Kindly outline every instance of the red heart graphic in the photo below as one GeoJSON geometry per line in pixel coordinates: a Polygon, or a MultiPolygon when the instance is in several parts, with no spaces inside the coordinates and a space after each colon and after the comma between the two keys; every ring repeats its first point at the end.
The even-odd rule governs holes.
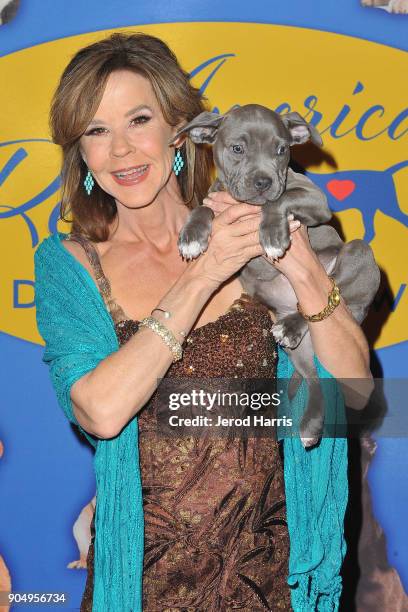
{"type": "Polygon", "coordinates": [[[328,190],[338,201],[342,201],[352,194],[354,192],[356,185],[353,180],[330,180],[326,186],[328,190]]]}

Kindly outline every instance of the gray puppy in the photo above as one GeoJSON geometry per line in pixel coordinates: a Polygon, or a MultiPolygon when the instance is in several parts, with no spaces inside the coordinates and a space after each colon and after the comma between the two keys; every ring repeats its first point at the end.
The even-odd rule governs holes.
{"type": "MultiPolygon", "coordinates": [[[[297,113],[292,112],[282,116],[263,106],[253,104],[234,108],[224,115],[207,112],[202,113],[181,129],[175,137],[173,143],[182,135],[188,135],[195,144],[207,143],[213,145],[213,155],[218,177],[209,191],[228,191],[234,199],[263,207],[259,230],[260,242],[269,258],[276,259],[284,255],[290,244],[289,217],[293,215],[307,226],[311,245],[328,274],[334,277],[347,306],[358,323],[362,322],[379,287],[380,273],[369,245],[360,239],[344,243],[334,228],[323,224],[330,220],[332,215],[323,192],[306,177],[289,169],[290,146],[310,140],[320,146],[322,141],[318,131],[297,113]]],[[[293,397],[302,378],[306,380],[309,390],[309,401],[300,425],[300,434],[304,447],[314,446],[321,437],[324,424],[323,398],[313,359],[313,349],[307,321],[298,313],[296,296],[287,278],[262,257],[255,257],[240,270],[240,278],[247,293],[263,302],[275,313],[276,321],[272,328],[275,340],[286,350],[296,370],[289,384],[289,397],[293,397]]],[[[194,209],[180,233],[178,243],[181,255],[187,259],[195,258],[207,249],[214,212],[204,205],[194,209]]]]}

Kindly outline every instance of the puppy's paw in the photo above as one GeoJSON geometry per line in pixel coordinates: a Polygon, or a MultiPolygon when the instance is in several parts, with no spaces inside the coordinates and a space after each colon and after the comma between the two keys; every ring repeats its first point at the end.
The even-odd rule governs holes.
{"type": "Polygon", "coordinates": [[[318,443],[319,439],[319,437],[301,437],[301,441],[304,448],[309,448],[314,446],[318,443]]]}
{"type": "Polygon", "coordinates": [[[295,349],[300,343],[307,329],[307,325],[305,326],[302,319],[299,316],[297,312],[280,320],[272,326],[272,333],[276,342],[285,348],[295,349]]]}
{"type": "Polygon", "coordinates": [[[264,250],[267,257],[274,260],[282,257],[290,245],[290,237],[288,225],[278,226],[270,226],[261,222],[259,230],[259,235],[260,243],[264,250]]]}
{"type": "Polygon", "coordinates": [[[285,251],[283,249],[274,247],[265,247],[263,244],[266,256],[270,259],[275,260],[283,256],[285,251]]]}
{"type": "Polygon", "coordinates": [[[178,241],[178,249],[183,258],[190,260],[196,258],[201,254],[207,250],[211,227],[204,223],[197,223],[191,224],[187,223],[181,230],[178,241]]]}
{"type": "Polygon", "coordinates": [[[316,445],[320,440],[322,436],[324,424],[323,417],[323,413],[318,414],[320,415],[310,418],[310,415],[305,414],[302,419],[300,426],[300,435],[302,443],[305,448],[309,448],[316,445]]]}
{"type": "Polygon", "coordinates": [[[300,429],[300,435],[302,444],[304,448],[309,448],[315,446],[319,441],[321,437],[322,432],[320,428],[316,430],[316,427],[313,427],[310,423],[306,424],[302,423],[300,429]]]}
{"type": "Polygon", "coordinates": [[[197,241],[193,241],[189,243],[178,242],[179,251],[183,258],[188,260],[197,258],[203,251],[199,242],[197,241]]]}
{"type": "Polygon", "coordinates": [[[272,328],[272,333],[274,337],[275,341],[283,347],[287,348],[291,348],[290,343],[291,345],[291,340],[288,336],[286,332],[285,323],[275,323],[272,328]]]}

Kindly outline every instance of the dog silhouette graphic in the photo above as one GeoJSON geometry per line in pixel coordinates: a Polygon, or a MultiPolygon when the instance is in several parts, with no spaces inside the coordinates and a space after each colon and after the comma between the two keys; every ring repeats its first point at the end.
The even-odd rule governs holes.
{"type": "Polygon", "coordinates": [[[369,242],[375,237],[374,222],[375,215],[378,210],[395,220],[408,226],[408,215],[401,211],[398,200],[393,177],[395,173],[408,165],[408,159],[392,166],[384,171],[364,170],[343,171],[329,174],[322,174],[310,172],[306,172],[307,176],[325,192],[331,209],[334,213],[354,209],[361,210],[365,231],[364,240],[369,242]]]}

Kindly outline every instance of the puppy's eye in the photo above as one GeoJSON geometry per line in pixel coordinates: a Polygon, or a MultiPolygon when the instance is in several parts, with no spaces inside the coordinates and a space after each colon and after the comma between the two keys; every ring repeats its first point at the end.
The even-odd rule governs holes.
{"type": "Polygon", "coordinates": [[[236,154],[242,154],[244,153],[244,149],[242,145],[241,145],[236,144],[231,146],[231,150],[236,154]]]}
{"type": "Polygon", "coordinates": [[[286,146],[284,145],[280,145],[277,150],[277,155],[281,155],[285,154],[286,150],[286,146]]]}

